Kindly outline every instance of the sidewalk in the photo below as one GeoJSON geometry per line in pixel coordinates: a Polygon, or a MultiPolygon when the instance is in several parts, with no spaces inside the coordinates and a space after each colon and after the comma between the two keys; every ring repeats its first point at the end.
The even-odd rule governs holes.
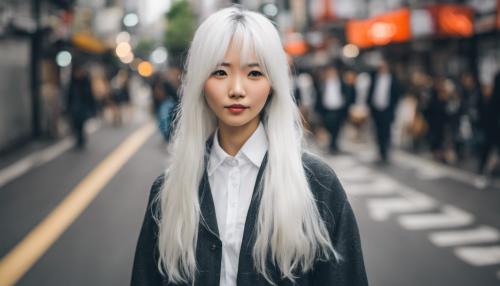
{"type": "MultiPolygon", "coordinates": [[[[0,188],[13,180],[29,171],[46,163],[54,159],[68,150],[74,147],[75,143],[74,139],[69,134],[55,141],[42,140],[36,140],[31,142],[0,157],[0,188]]],[[[91,119],[86,125],[86,131],[89,136],[94,133],[100,128],[101,124],[98,119],[91,119]]]]}
{"type": "MultiPolygon", "coordinates": [[[[0,188],[21,175],[54,159],[60,155],[74,147],[75,143],[70,133],[52,141],[46,140],[35,140],[5,153],[0,155],[0,188]]],[[[128,124],[137,124],[149,120],[150,116],[149,109],[151,98],[150,89],[148,85],[137,77],[133,77],[130,87],[131,97],[130,109],[124,113],[124,126],[128,124]]],[[[100,117],[90,119],[86,124],[86,130],[87,136],[90,136],[101,128],[102,124],[109,125],[111,120],[103,113],[100,117]]]]}

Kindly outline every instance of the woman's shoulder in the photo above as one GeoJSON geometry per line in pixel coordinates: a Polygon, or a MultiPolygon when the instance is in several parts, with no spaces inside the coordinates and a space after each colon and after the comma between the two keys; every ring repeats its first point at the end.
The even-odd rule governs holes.
{"type": "Polygon", "coordinates": [[[319,156],[307,151],[302,154],[303,165],[312,191],[318,200],[324,201],[327,200],[336,204],[342,205],[347,199],[345,192],[340,181],[332,167],[319,156]]]}
{"type": "Polygon", "coordinates": [[[157,207],[156,202],[157,202],[159,198],[159,194],[163,187],[165,180],[165,173],[162,173],[156,177],[151,186],[149,195],[148,204],[150,208],[154,209],[157,207]]]}
{"type": "Polygon", "coordinates": [[[331,167],[320,157],[316,154],[313,153],[309,151],[304,151],[302,154],[302,159],[304,166],[312,171],[314,171],[324,175],[335,175],[335,173],[331,167]]]}
{"type": "Polygon", "coordinates": [[[154,180],[151,188],[151,192],[159,192],[164,183],[165,179],[165,173],[161,173],[163,174],[158,175],[155,180],[154,180]]]}

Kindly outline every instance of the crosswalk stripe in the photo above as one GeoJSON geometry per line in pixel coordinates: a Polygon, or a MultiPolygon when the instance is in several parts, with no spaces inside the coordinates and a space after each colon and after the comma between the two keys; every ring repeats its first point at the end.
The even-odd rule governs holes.
{"type": "Polygon", "coordinates": [[[474,219],[473,215],[470,214],[464,211],[452,206],[444,206],[441,211],[441,213],[411,214],[407,215],[403,215],[399,217],[399,223],[405,228],[411,230],[431,229],[438,228],[448,228],[453,227],[464,226],[471,223],[474,219]]]}
{"type": "Polygon", "coordinates": [[[346,185],[346,192],[352,195],[360,196],[361,195],[381,195],[394,194],[398,190],[402,188],[400,185],[391,180],[385,178],[377,177],[372,181],[360,183],[348,182],[344,185],[346,185]]]}
{"type": "Polygon", "coordinates": [[[356,165],[359,165],[353,157],[349,156],[336,156],[334,157],[330,157],[328,161],[329,161],[329,163],[335,170],[339,169],[343,169],[350,168],[356,165]]]}
{"type": "Polygon", "coordinates": [[[339,176],[340,177],[342,181],[351,182],[363,181],[370,180],[374,178],[375,178],[374,172],[370,169],[359,165],[357,166],[353,166],[347,169],[341,169],[337,171],[339,176]]]}
{"type": "Polygon", "coordinates": [[[430,240],[436,245],[442,247],[457,246],[469,244],[488,243],[492,242],[496,242],[500,240],[500,235],[499,231],[492,227],[486,226],[482,226],[475,229],[462,230],[448,231],[437,232],[430,234],[430,240]]]}
{"type": "Polygon", "coordinates": [[[368,200],[368,208],[373,219],[377,221],[382,221],[387,219],[390,214],[396,213],[415,212],[431,210],[437,206],[437,202],[433,198],[410,189],[402,189],[398,191],[403,197],[375,198],[368,200]]]}
{"type": "Polygon", "coordinates": [[[486,266],[500,264],[500,246],[487,246],[485,247],[459,247],[455,249],[455,253],[459,258],[473,266],[486,266]]]}

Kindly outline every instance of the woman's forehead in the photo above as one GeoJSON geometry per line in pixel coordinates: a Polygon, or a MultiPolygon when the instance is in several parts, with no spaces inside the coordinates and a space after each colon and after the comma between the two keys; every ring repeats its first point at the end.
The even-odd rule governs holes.
{"type": "Polygon", "coordinates": [[[245,45],[240,41],[232,40],[228,46],[223,58],[219,61],[218,65],[227,66],[237,65],[244,66],[254,67],[255,66],[260,66],[260,62],[253,45],[245,45]]]}

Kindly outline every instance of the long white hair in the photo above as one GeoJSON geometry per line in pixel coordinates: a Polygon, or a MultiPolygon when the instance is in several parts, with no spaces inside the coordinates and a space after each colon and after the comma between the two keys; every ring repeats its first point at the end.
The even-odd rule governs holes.
{"type": "Polygon", "coordinates": [[[246,58],[253,52],[272,86],[272,95],[261,116],[268,139],[268,160],[263,179],[261,198],[256,225],[256,240],[253,251],[253,259],[257,269],[270,283],[267,258],[269,254],[274,264],[280,269],[282,277],[294,280],[298,271],[309,271],[316,259],[329,259],[336,256],[326,226],[322,220],[308,184],[302,160],[302,126],[299,113],[292,96],[288,63],[277,30],[269,20],[260,14],[235,7],[230,7],[212,14],[197,29],[189,51],[182,88],[182,95],[176,130],[173,138],[172,157],[163,188],[159,195],[160,208],[158,245],[159,251],[158,268],[173,282],[194,281],[196,270],[196,245],[201,212],[198,191],[204,168],[206,141],[217,128],[217,119],[205,101],[203,90],[204,84],[216,67],[223,61],[226,50],[233,39],[241,45],[241,57],[246,58]]]}

